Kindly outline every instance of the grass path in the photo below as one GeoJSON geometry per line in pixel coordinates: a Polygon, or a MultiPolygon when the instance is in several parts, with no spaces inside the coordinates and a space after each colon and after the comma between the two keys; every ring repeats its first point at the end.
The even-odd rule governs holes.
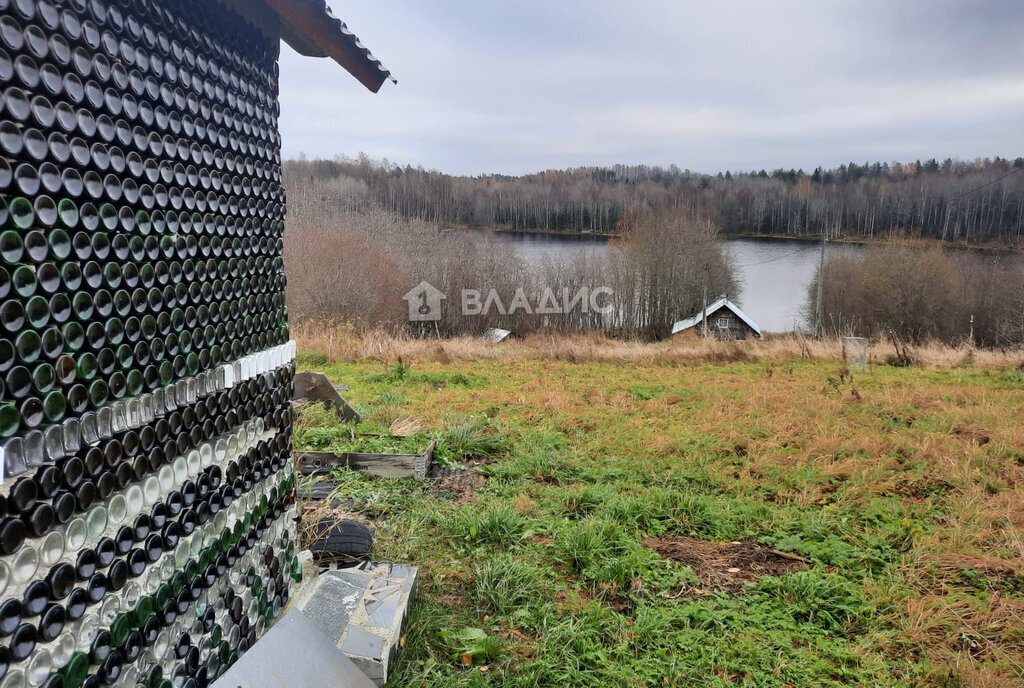
{"type": "MultiPolygon", "coordinates": [[[[371,430],[399,422],[440,440],[451,462],[475,453],[494,456],[481,470],[488,480],[470,499],[351,474],[345,488],[379,524],[379,556],[420,565],[423,583],[391,686],[1020,686],[1024,675],[1024,374],[1017,370],[878,368],[868,375],[841,376],[835,363],[771,362],[712,364],[457,360],[390,367],[374,361],[321,366],[335,382],[350,385],[347,398],[367,413],[371,430]],[[643,546],[646,537],[694,537],[716,543],[753,542],[812,561],[780,576],[759,578],[734,595],[643,546]]],[[[296,436],[300,446],[330,446],[351,436],[321,415],[307,419],[296,436]]]]}

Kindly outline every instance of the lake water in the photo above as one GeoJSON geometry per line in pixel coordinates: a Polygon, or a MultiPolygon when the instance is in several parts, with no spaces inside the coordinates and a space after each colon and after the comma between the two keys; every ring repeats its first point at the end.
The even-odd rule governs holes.
{"type": "MultiPolygon", "coordinates": [[[[800,328],[805,324],[804,313],[808,291],[820,261],[820,243],[794,240],[749,239],[724,239],[725,248],[732,254],[742,292],[737,302],[752,319],[768,332],[785,332],[800,328]]],[[[861,246],[848,244],[833,244],[826,247],[826,257],[842,255],[857,255],[865,249],[861,246]]]]}
{"type": "MultiPolygon", "coordinates": [[[[726,249],[732,256],[742,290],[738,297],[730,296],[766,332],[791,331],[801,326],[805,320],[802,311],[806,302],[807,292],[819,262],[820,245],[814,242],[764,239],[730,238],[722,241],[726,249]]],[[[528,263],[538,263],[545,257],[562,258],[581,252],[607,253],[608,239],[592,236],[563,236],[528,233],[504,232],[499,235],[508,239],[528,263]]],[[[827,256],[859,253],[864,247],[848,244],[834,245],[827,246],[827,256]]]]}

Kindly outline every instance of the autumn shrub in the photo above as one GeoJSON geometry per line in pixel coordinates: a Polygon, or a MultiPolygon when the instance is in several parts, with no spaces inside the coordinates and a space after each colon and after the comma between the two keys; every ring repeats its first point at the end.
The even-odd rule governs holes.
{"type": "MultiPolygon", "coordinates": [[[[965,343],[992,346],[1004,346],[1024,342],[1024,265],[1013,257],[996,257],[944,250],[940,247],[917,244],[871,246],[859,256],[842,255],[826,261],[822,294],[822,323],[825,333],[876,337],[918,344],[932,340],[953,345],[965,343]]],[[[808,312],[813,320],[817,299],[817,276],[808,291],[808,312]]]]}

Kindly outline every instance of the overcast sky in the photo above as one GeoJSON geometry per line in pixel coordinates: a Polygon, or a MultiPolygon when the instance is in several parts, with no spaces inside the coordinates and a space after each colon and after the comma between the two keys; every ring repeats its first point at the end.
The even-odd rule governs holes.
{"type": "Polygon", "coordinates": [[[1024,3],[1017,0],[395,0],[333,0],[334,10],[399,80],[372,95],[333,62],[300,56],[282,47],[282,124],[285,156],[368,155],[457,174],[524,173],[582,165],[655,164],[709,172],[837,165],[848,162],[1024,155],[1024,3]]]}

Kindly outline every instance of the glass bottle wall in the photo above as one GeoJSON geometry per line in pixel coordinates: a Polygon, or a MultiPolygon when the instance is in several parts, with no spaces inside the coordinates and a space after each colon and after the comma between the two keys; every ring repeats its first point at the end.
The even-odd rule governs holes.
{"type": "Polygon", "coordinates": [[[294,368],[285,308],[282,245],[285,212],[278,129],[277,46],[220,3],[205,0],[0,0],[0,445],[4,480],[0,492],[0,686],[206,686],[252,645],[287,600],[290,582],[297,576],[290,406],[294,368]]]}

